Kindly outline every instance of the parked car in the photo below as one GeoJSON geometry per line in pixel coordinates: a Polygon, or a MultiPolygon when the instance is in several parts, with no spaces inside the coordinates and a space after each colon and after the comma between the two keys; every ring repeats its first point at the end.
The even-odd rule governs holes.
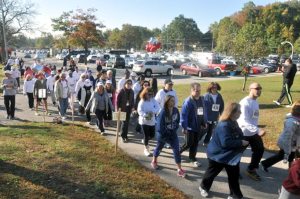
{"type": "Polygon", "coordinates": [[[24,58],[31,58],[31,54],[27,53],[25,53],[24,58]]]}
{"type": "Polygon", "coordinates": [[[137,61],[134,65],[132,71],[136,73],[137,74],[145,74],[146,77],[151,77],[152,74],[166,74],[169,76],[173,74],[174,70],[173,66],[169,65],[162,64],[160,61],[156,60],[146,60],[144,61],[137,61]]]}
{"type": "Polygon", "coordinates": [[[259,63],[254,63],[250,66],[255,67],[256,67],[260,69],[265,73],[275,72],[277,69],[277,68],[276,64],[267,63],[257,62],[259,63]]]}
{"type": "Polygon", "coordinates": [[[132,68],[135,63],[135,59],[130,57],[131,58],[125,58],[125,67],[127,67],[132,68]]]}
{"type": "Polygon", "coordinates": [[[125,59],[121,57],[118,57],[112,56],[107,60],[106,65],[106,67],[119,68],[125,68],[125,59]]]}
{"type": "Polygon", "coordinates": [[[84,63],[85,61],[85,54],[77,54],[75,59],[73,59],[79,63],[84,63]]]}
{"type": "Polygon", "coordinates": [[[181,70],[183,75],[188,75],[188,74],[192,75],[196,75],[200,77],[212,77],[216,75],[216,74],[215,70],[207,68],[209,67],[205,65],[197,62],[187,62],[189,63],[185,63],[180,66],[180,72],[181,70]]]}
{"type": "Polygon", "coordinates": [[[87,58],[87,62],[90,63],[95,63],[98,57],[96,56],[98,55],[89,55],[87,58]]]}
{"type": "Polygon", "coordinates": [[[208,64],[208,68],[213,69],[216,71],[216,75],[219,76],[223,74],[227,74],[227,73],[236,71],[237,67],[237,65],[235,64],[231,64],[221,63],[221,60],[219,59],[214,59],[209,63],[208,64]]]}

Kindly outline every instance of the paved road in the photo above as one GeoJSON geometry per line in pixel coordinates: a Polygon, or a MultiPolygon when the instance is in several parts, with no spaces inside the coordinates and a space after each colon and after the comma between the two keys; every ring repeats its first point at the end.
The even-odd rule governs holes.
{"type": "MultiPolygon", "coordinates": [[[[199,151],[197,156],[203,165],[199,168],[195,168],[186,161],[188,157],[188,153],[184,152],[182,156],[183,162],[182,164],[184,169],[186,169],[188,176],[184,179],[176,176],[176,168],[173,159],[171,149],[164,149],[159,158],[159,163],[160,169],[152,172],[158,175],[168,183],[180,190],[192,198],[201,198],[198,189],[198,187],[204,172],[207,166],[207,162],[204,148],[199,143],[199,151]]],[[[271,168],[269,173],[258,172],[262,177],[262,182],[255,182],[243,174],[247,164],[249,161],[250,151],[248,148],[241,162],[241,169],[243,178],[240,182],[242,191],[245,197],[245,198],[262,199],[273,199],[277,198],[277,192],[281,185],[281,183],[287,174],[287,165],[280,163],[276,164],[273,168],[271,168]]],[[[10,125],[24,121],[30,121],[43,122],[43,117],[34,115],[34,111],[28,111],[27,100],[25,96],[18,94],[16,97],[16,114],[17,120],[7,120],[2,96],[0,96],[0,123],[4,125],[10,125]]],[[[120,140],[119,147],[129,155],[138,160],[142,165],[151,170],[150,163],[152,158],[148,157],[145,157],[143,153],[143,146],[141,142],[142,135],[131,132],[129,134],[130,143],[124,144],[120,140]]],[[[222,172],[215,180],[211,189],[211,198],[227,198],[228,189],[226,173],[222,172]]],[[[108,128],[105,138],[109,140],[113,143],[115,143],[115,128],[108,128]]],[[[46,122],[51,122],[54,116],[58,114],[56,107],[49,105],[51,116],[45,116],[46,122]]],[[[76,121],[80,121],[85,122],[85,117],[75,116],[76,121]]],[[[150,144],[152,150],[155,144],[153,140],[150,144]]],[[[183,142],[183,138],[182,134],[179,134],[181,143],[183,142]]],[[[265,153],[263,158],[270,156],[270,153],[265,153]]],[[[95,126],[88,126],[95,129],[95,126]]],[[[99,133],[96,129],[94,133],[99,133]]]]}

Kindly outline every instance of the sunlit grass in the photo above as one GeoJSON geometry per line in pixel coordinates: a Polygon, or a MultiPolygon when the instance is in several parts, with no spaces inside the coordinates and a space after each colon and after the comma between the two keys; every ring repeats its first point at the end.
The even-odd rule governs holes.
{"type": "Polygon", "coordinates": [[[187,198],[185,195],[168,185],[157,176],[144,168],[137,162],[120,151],[118,155],[114,155],[114,146],[98,134],[88,128],[78,125],[73,128],[68,125],[55,125],[46,123],[24,123],[24,124],[8,126],[0,128],[0,157],[3,161],[0,162],[1,173],[0,184],[0,198],[107,198],[187,198]]]}

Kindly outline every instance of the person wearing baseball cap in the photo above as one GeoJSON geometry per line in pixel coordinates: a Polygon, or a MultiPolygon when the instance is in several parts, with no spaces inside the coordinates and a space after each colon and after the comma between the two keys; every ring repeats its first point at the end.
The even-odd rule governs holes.
{"type": "Polygon", "coordinates": [[[7,119],[9,119],[13,120],[15,117],[15,97],[17,92],[18,84],[15,78],[12,78],[12,72],[8,70],[4,71],[5,77],[2,82],[3,93],[4,99],[4,103],[7,113],[7,119]]]}

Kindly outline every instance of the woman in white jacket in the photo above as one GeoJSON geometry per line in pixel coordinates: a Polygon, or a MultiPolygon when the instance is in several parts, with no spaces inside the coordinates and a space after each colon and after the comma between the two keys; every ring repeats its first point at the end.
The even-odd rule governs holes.
{"type": "Polygon", "coordinates": [[[154,93],[152,89],[153,88],[144,88],[140,95],[141,100],[140,101],[138,105],[138,109],[137,109],[139,116],[139,123],[142,127],[142,131],[144,134],[144,139],[143,141],[145,146],[144,153],[146,156],[150,156],[148,141],[151,139],[155,136],[155,132],[156,116],[158,113],[160,109],[160,107],[156,100],[154,98],[154,93]]]}
{"type": "Polygon", "coordinates": [[[35,81],[33,80],[31,75],[29,73],[25,78],[25,80],[23,86],[23,93],[25,96],[26,94],[28,98],[28,102],[30,110],[33,110],[34,108],[34,98],[33,93],[35,81]]]}

